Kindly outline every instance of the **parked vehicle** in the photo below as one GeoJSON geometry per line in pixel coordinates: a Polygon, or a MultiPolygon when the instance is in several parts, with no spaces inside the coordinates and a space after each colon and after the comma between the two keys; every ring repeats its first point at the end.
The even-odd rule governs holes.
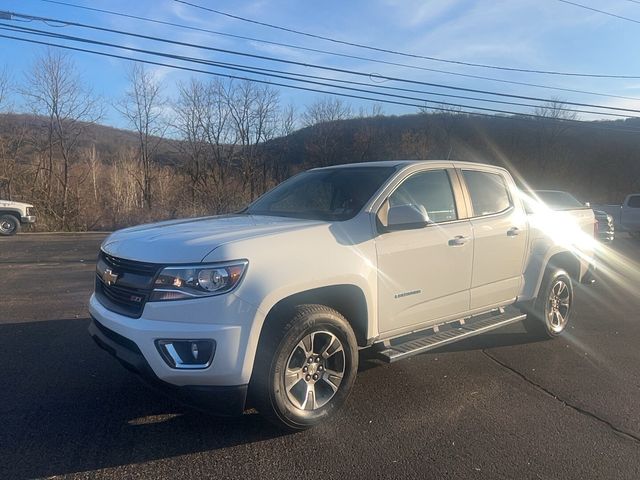
{"type": "MultiPolygon", "coordinates": [[[[584,208],[591,208],[588,203],[583,203],[578,200],[568,192],[551,190],[538,190],[534,193],[546,206],[554,210],[568,210],[584,208]]],[[[605,243],[613,242],[615,236],[614,220],[612,216],[603,211],[599,210],[593,209],[594,215],[596,222],[596,238],[605,243]]]]}
{"type": "Polygon", "coordinates": [[[573,284],[584,279],[591,266],[585,261],[593,247],[593,213],[589,208],[527,215],[511,175],[503,168],[473,163],[442,161],[392,162],[354,164],[316,169],[299,174],[266,193],[239,214],[164,222],[130,228],[113,233],[101,246],[90,310],[93,319],[89,331],[97,343],[128,367],[206,410],[224,414],[240,414],[249,404],[277,424],[292,430],[306,429],[330,417],[346,399],[356,378],[359,348],[373,348],[384,361],[392,362],[522,320],[532,335],[554,337],[562,333],[570,320],[574,301],[573,284]]]}
{"type": "Polygon", "coordinates": [[[35,215],[32,214],[33,205],[25,203],[4,200],[0,200],[0,235],[5,236],[13,235],[19,232],[22,225],[35,223],[36,219],[35,215]]]}
{"type": "Polygon", "coordinates": [[[619,231],[624,231],[628,232],[634,237],[640,239],[640,194],[629,194],[625,199],[623,205],[594,205],[593,208],[605,212],[613,217],[614,224],[619,231]]]}

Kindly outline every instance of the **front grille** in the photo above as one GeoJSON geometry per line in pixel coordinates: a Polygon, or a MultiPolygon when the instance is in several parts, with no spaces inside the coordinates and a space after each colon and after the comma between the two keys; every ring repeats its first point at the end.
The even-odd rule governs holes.
{"type": "Polygon", "coordinates": [[[154,264],[129,260],[111,256],[101,251],[98,260],[95,289],[97,299],[108,309],[120,314],[135,318],[140,317],[151,292],[155,278],[161,266],[154,264]],[[107,268],[117,275],[117,279],[114,284],[107,285],[102,277],[102,273],[107,268]]]}
{"type": "Polygon", "coordinates": [[[142,275],[155,275],[158,269],[158,265],[157,264],[141,262],[120,258],[109,255],[102,251],[101,250],[100,256],[110,267],[115,269],[142,275]]]}

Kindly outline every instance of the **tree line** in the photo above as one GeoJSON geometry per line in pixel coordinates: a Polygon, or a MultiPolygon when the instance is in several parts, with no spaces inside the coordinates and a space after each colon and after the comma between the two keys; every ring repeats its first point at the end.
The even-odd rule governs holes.
{"type": "Polygon", "coordinates": [[[83,80],[70,56],[55,50],[44,51],[18,83],[5,70],[0,72],[0,113],[13,110],[10,100],[19,96],[29,116],[0,115],[0,198],[23,200],[36,205],[40,229],[63,230],[111,229],[159,219],[223,213],[240,209],[254,198],[301,169],[357,161],[440,158],[488,162],[507,166],[523,182],[537,188],[563,188],[591,201],[614,201],[627,192],[640,189],[639,135],[626,133],[619,127],[640,126],[632,120],[577,125],[570,122],[578,117],[564,110],[562,102],[551,102],[538,108],[536,121],[504,117],[478,117],[451,109],[423,110],[410,116],[384,116],[379,105],[356,111],[344,100],[329,97],[316,100],[299,114],[293,106],[283,104],[278,90],[269,85],[230,80],[194,78],[178,84],[175,98],[167,98],[163,84],[143,64],[133,64],[127,74],[127,90],[112,103],[130,131],[113,133],[107,140],[96,126],[105,118],[105,104],[83,80]],[[611,128],[598,130],[601,123],[611,128]]]}

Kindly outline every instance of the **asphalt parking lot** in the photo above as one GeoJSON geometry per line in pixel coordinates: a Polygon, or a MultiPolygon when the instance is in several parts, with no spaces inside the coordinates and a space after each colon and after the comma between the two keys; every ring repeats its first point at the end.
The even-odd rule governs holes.
{"type": "Polygon", "coordinates": [[[87,301],[92,290],[94,262],[103,234],[54,235],[26,234],[0,240],[0,478],[13,479],[58,476],[73,478],[308,478],[337,479],[448,478],[639,479],[640,469],[640,243],[622,237],[609,254],[612,271],[595,286],[579,288],[571,327],[559,340],[530,342],[520,324],[387,366],[363,354],[356,386],[343,411],[328,424],[299,434],[283,434],[253,412],[234,419],[218,419],[190,410],[156,393],[95,346],[86,331],[88,323],[87,301]]]}

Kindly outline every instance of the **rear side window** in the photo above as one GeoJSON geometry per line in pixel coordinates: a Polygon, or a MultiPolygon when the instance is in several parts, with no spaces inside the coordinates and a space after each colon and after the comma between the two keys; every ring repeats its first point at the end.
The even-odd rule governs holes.
{"type": "Polygon", "coordinates": [[[438,223],[447,221],[456,220],[457,216],[454,197],[448,174],[445,170],[430,170],[414,174],[406,179],[389,198],[389,205],[393,206],[410,204],[424,207],[431,221],[438,223]]]}
{"type": "Polygon", "coordinates": [[[473,216],[484,216],[502,212],[508,209],[511,205],[511,201],[505,180],[501,175],[492,173],[470,170],[463,170],[463,176],[468,188],[471,197],[471,201],[473,209],[473,216]]]}
{"type": "Polygon", "coordinates": [[[631,208],[640,208],[640,195],[633,195],[635,196],[631,196],[628,201],[628,206],[631,208]]]}

